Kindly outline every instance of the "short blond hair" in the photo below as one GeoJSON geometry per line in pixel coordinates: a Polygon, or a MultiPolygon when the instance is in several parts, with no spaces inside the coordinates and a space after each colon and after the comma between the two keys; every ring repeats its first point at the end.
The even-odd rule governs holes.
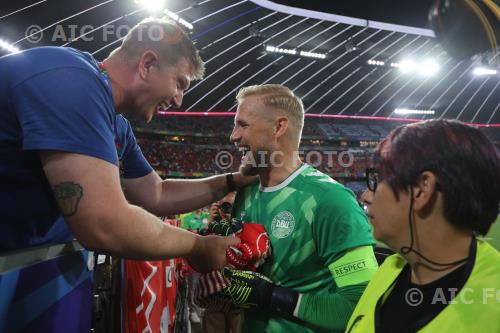
{"type": "Polygon", "coordinates": [[[261,96],[261,100],[264,106],[284,111],[286,116],[289,118],[291,125],[295,128],[298,135],[298,139],[299,143],[304,123],[304,108],[302,100],[291,91],[288,87],[277,84],[265,84],[261,85],[255,85],[241,88],[236,97],[239,104],[245,98],[251,96],[261,96]]]}
{"type": "Polygon", "coordinates": [[[174,21],[163,18],[146,18],[133,27],[125,37],[119,49],[123,51],[127,57],[133,58],[141,56],[145,51],[152,50],[157,52],[162,60],[168,65],[174,65],[183,57],[192,64],[193,68],[192,80],[198,80],[203,78],[205,70],[205,65],[199,54],[194,44],[180,26],[174,21]]]}

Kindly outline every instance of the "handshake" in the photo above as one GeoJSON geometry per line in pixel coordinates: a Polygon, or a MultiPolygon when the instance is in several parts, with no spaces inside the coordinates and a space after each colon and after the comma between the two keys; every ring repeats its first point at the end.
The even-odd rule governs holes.
{"type": "Polygon", "coordinates": [[[226,257],[229,267],[219,271],[215,271],[201,276],[196,289],[196,301],[201,306],[216,311],[225,312],[234,307],[248,309],[255,308],[263,310],[271,309],[283,313],[292,314],[298,299],[298,293],[290,289],[280,287],[273,284],[271,280],[255,271],[271,253],[271,248],[269,238],[263,226],[255,223],[246,223],[234,218],[230,220],[217,220],[212,222],[207,230],[209,234],[216,234],[224,236],[235,235],[242,242],[226,249],[226,257]]]}
{"type": "Polygon", "coordinates": [[[238,244],[228,247],[226,251],[226,259],[229,267],[240,270],[254,270],[265,261],[266,258],[270,256],[271,252],[271,248],[269,238],[263,226],[255,223],[244,223],[240,220],[234,218],[230,220],[216,220],[210,223],[204,234],[214,234],[222,236],[226,236],[235,235],[241,242],[238,244]]]}

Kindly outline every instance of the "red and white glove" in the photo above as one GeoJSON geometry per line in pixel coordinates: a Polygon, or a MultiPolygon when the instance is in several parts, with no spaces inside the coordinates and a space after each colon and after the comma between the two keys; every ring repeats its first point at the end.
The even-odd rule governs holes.
{"type": "MultiPolygon", "coordinates": [[[[225,235],[233,234],[241,240],[240,244],[229,247],[226,251],[226,258],[230,267],[237,270],[247,270],[255,271],[259,265],[263,263],[265,259],[271,255],[271,249],[269,237],[265,229],[261,224],[251,223],[242,223],[238,220],[232,218],[232,221],[221,221],[214,225],[211,231],[214,233],[221,232],[225,235]]],[[[201,276],[196,287],[195,298],[200,306],[208,308],[226,308],[228,302],[225,297],[219,293],[230,285],[229,280],[219,271],[215,271],[201,276]]]]}
{"type": "Polygon", "coordinates": [[[251,223],[244,223],[242,229],[235,234],[241,241],[241,243],[235,246],[229,247],[226,251],[226,257],[227,261],[232,268],[240,270],[250,270],[255,271],[259,265],[263,263],[266,258],[270,256],[271,252],[271,248],[268,235],[264,228],[261,224],[251,223]]]}

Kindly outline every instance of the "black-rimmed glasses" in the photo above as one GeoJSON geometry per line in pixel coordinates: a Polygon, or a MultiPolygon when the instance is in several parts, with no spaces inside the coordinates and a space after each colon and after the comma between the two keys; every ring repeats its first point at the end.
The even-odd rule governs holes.
{"type": "Polygon", "coordinates": [[[366,181],[367,187],[370,191],[374,192],[376,191],[379,180],[379,172],[377,169],[373,168],[367,168],[365,173],[366,177],[366,181]]]}

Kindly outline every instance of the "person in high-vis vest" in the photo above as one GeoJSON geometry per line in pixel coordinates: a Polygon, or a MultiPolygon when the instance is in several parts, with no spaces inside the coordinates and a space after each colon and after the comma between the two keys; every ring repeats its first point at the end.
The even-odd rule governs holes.
{"type": "Polygon", "coordinates": [[[498,215],[500,198],[500,154],[498,148],[478,129],[455,120],[431,120],[395,128],[378,146],[374,155],[373,168],[367,169],[367,189],[362,196],[377,239],[385,243],[397,253],[387,258],[372,278],[350,318],[346,331],[350,333],[393,332],[449,332],[458,333],[473,332],[500,333],[500,253],[487,242],[476,237],[487,233],[498,215]]]}

